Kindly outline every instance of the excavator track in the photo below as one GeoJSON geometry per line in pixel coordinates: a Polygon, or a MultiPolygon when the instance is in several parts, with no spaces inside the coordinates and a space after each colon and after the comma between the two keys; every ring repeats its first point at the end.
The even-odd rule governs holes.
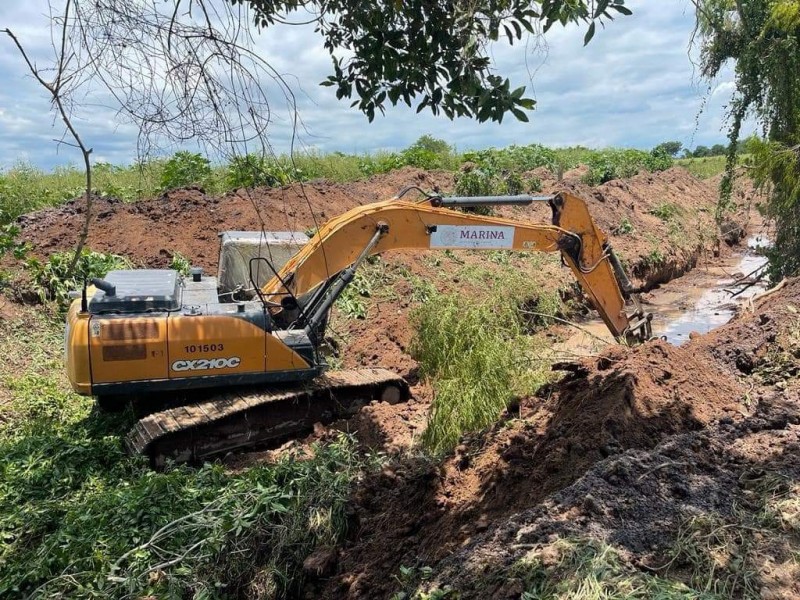
{"type": "Polygon", "coordinates": [[[313,429],[314,423],[328,424],[338,419],[351,416],[375,399],[393,404],[406,401],[410,395],[408,384],[404,379],[385,369],[371,368],[329,372],[301,385],[268,389],[261,387],[235,388],[206,400],[159,411],[140,419],[127,435],[126,444],[129,451],[149,456],[154,467],[162,467],[168,459],[177,462],[193,462],[240,448],[276,444],[313,429]]]}

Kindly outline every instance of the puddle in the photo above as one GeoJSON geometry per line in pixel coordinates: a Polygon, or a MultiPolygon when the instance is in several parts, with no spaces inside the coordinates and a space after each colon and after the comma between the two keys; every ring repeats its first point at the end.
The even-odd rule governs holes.
{"type": "MultiPolygon", "coordinates": [[[[731,292],[740,291],[742,286],[730,287],[736,279],[749,274],[766,264],[766,257],[759,254],[758,250],[769,246],[769,241],[761,235],[748,238],[748,250],[743,254],[722,260],[711,266],[697,268],[686,275],[661,286],[643,296],[643,309],[654,314],[652,323],[654,336],[665,336],[668,342],[679,345],[687,341],[691,332],[703,334],[728,322],[734,315],[739,304],[765,290],[765,285],[760,282],[734,297],[731,292]]],[[[558,353],[583,355],[595,353],[614,340],[601,320],[595,319],[580,324],[583,331],[578,330],[567,340],[556,347],[558,353]]]]}

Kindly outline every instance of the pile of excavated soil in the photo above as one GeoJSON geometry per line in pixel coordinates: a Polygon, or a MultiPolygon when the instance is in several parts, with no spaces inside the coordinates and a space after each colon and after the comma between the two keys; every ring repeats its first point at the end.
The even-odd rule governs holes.
{"type": "Polygon", "coordinates": [[[353,547],[345,549],[340,562],[341,575],[327,586],[328,597],[380,597],[394,589],[395,582],[386,580],[385,573],[397,571],[398,566],[417,562],[434,565],[493,524],[536,504],[576,481],[595,463],[629,449],[652,449],[671,435],[701,429],[716,418],[741,419],[744,388],[703,353],[657,341],[634,349],[612,348],[598,358],[583,361],[573,373],[535,398],[523,401],[519,418],[465,442],[439,468],[413,461],[396,465],[362,487],[356,499],[361,529],[353,547]]]}
{"type": "MultiPolygon", "coordinates": [[[[179,252],[209,272],[216,272],[219,251],[218,232],[228,230],[241,230],[302,231],[315,226],[356,206],[389,198],[410,184],[427,189],[452,187],[452,174],[443,172],[426,172],[416,169],[403,169],[387,174],[344,184],[316,181],[279,188],[242,189],[219,197],[208,196],[201,189],[185,189],[168,192],[158,198],[128,203],[112,198],[98,198],[93,205],[94,218],[86,244],[94,250],[121,254],[144,266],[153,267],[166,267],[174,253],[179,252]]],[[[54,208],[44,209],[21,217],[22,239],[31,243],[34,252],[44,256],[54,251],[72,248],[77,243],[85,212],[85,200],[77,199],[54,208]]]]}
{"type": "MultiPolygon", "coordinates": [[[[461,592],[460,598],[519,598],[523,587],[508,569],[533,549],[545,549],[556,539],[595,539],[609,543],[622,552],[622,560],[636,569],[680,576],[689,566],[668,553],[680,528],[691,522],[712,523],[720,540],[727,529],[734,538],[731,545],[715,547],[719,560],[748,560],[759,574],[752,583],[762,598],[785,599],[800,597],[800,566],[780,541],[752,530],[752,541],[740,540],[737,528],[743,513],[763,515],[763,498],[792,498],[789,491],[800,483],[800,404],[800,279],[795,279],[737,316],[731,323],[693,340],[684,348],[686,361],[663,363],[655,357],[662,352],[659,345],[648,345],[608,368],[613,372],[628,370],[633,354],[649,355],[650,367],[683,373],[672,389],[694,418],[665,421],[673,432],[656,445],[636,444],[614,452],[594,464],[541,501],[523,503],[491,522],[486,531],[469,538],[454,552],[435,565],[434,585],[451,585],[461,592]],[[707,372],[713,372],[718,386],[708,390],[707,372]]],[[[597,375],[592,369],[555,385],[556,393],[590,383],[597,375]]],[[[584,421],[577,406],[560,430],[569,438],[583,429],[572,424],[584,421]]],[[[653,437],[639,437],[648,427],[646,416],[627,439],[652,442],[653,437]]],[[[579,438],[584,451],[597,453],[597,434],[579,438]]],[[[601,430],[608,415],[597,407],[591,409],[601,430]]],[[[728,591],[735,597],[746,597],[741,584],[728,591]]],[[[656,392],[652,406],[659,404],[666,396],[656,392]]],[[[605,396],[599,391],[586,391],[587,398],[605,396]]],[[[341,585],[331,596],[343,596],[341,585]]],[[[783,526],[791,537],[792,524],[783,526]]],[[[648,374],[646,388],[653,392],[648,374]]]]}
{"type": "MultiPolygon", "coordinates": [[[[277,188],[260,188],[233,192],[220,197],[211,197],[199,189],[175,190],[155,199],[126,203],[113,198],[97,198],[94,203],[94,217],[87,244],[94,250],[123,254],[142,266],[165,267],[177,251],[208,271],[215,272],[218,260],[218,232],[226,230],[288,230],[303,231],[356,206],[389,198],[408,185],[450,193],[454,186],[453,173],[440,171],[428,172],[408,167],[390,173],[344,184],[316,181],[277,188]]],[[[560,182],[544,178],[544,194],[567,190],[585,199],[596,222],[611,238],[614,245],[632,267],[635,275],[644,279],[663,281],[694,265],[698,253],[713,248],[717,236],[712,214],[718,191],[718,184],[697,179],[683,168],[675,167],[661,173],[647,173],[593,187],[583,184],[579,170],[560,182]],[[675,221],[682,224],[682,233],[677,239],[666,223],[650,212],[668,203],[679,209],[675,221]],[[662,264],[652,265],[653,251],[659,251],[665,259],[662,264]],[[676,240],[683,244],[683,249],[669,253],[676,240]],[[634,230],[620,229],[623,222],[630,224],[634,230]]],[[[32,245],[34,253],[44,257],[54,251],[72,248],[77,242],[85,210],[85,201],[77,198],[58,207],[41,210],[20,218],[21,238],[32,245]]],[[[499,215],[527,221],[550,223],[551,214],[546,206],[535,203],[532,207],[499,209],[499,215]]],[[[421,252],[397,253],[408,258],[421,252]]]]}
{"type": "MultiPolygon", "coordinates": [[[[748,503],[747,486],[766,472],[798,480],[800,468],[795,456],[800,447],[800,387],[790,374],[777,389],[762,378],[762,371],[777,361],[787,373],[797,372],[800,323],[800,279],[793,281],[717,331],[677,348],[658,341],[631,349],[614,348],[572,367],[568,375],[538,396],[522,402],[520,416],[466,441],[439,466],[417,458],[400,459],[360,486],[352,501],[358,527],[338,556],[337,573],[328,580],[310,583],[309,591],[330,598],[380,598],[397,591],[397,581],[388,576],[404,565],[432,566],[437,583],[451,585],[468,597],[506,597],[506,589],[487,590],[486,574],[509,566],[533,546],[557,537],[594,536],[622,547],[632,564],[656,566],[683,519],[696,514],[728,519],[737,503],[748,503]],[[754,362],[742,368],[738,352],[756,352],[754,362]]],[[[770,588],[800,592],[792,581],[784,578],[770,588]]],[[[521,591],[515,588],[507,597],[519,597],[521,591]]]]}

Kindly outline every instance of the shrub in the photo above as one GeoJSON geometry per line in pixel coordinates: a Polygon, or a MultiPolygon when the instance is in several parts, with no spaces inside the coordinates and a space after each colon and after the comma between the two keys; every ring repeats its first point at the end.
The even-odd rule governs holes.
{"type": "Polygon", "coordinates": [[[206,185],[211,177],[212,172],[209,160],[198,153],[193,153],[186,151],[179,151],[166,161],[161,176],[161,186],[163,190],[167,190],[196,185],[201,187],[206,185]]]}
{"type": "Polygon", "coordinates": [[[661,171],[671,167],[673,163],[672,157],[661,151],[648,152],[632,149],[609,149],[591,153],[587,158],[586,163],[589,168],[589,172],[583,180],[590,185],[598,185],[615,179],[626,178],[636,175],[640,170],[661,171]]]}
{"type": "Polygon", "coordinates": [[[169,268],[178,272],[184,276],[188,276],[190,271],[191,265],[191,261],[181,253],[175,252],[172,257],[170,263],[169,268]]]}
{"type": "Polygon", "coordinates": [[[462,172],[456,175],[455,182],[455,195],[460,196],[480,196],[501,194],[504,190],[503,184],[499,177],[492,171],[488,169],[477,168],[462,172]]]}
{"type": "Polygon", "coordinates": [[[294,179],[299,179],[290,175],[291,169],[286,169],[276,162],[254,154],[233,157],[227,166],[226,183],[230,189],[243,188],[252,188],[261,186],[276,187],[287,185],[294,179]]]}
{"type": "Polygon", "coordinates": [[[44,263],[33,257],[26,262],[33,280],[33,290],[43,302],[47,300],[54,300],[62,307],[66,307],[69,301],[68,295],[70,291],[80,289],[85,279],[90,279],[95,277],[102,278],[111,270],[129,268],[130,264],[128,260],[118,255],[96,252],[84,249],[76,264],[74,273],[68,277],[68,271],[74,255],[72,252],[58,252],[51,255],[44,263]]]}
{"type": "Polygon", "coordinates": [[[661,202],[647,212],[659,218],[663,221],[669,221],[680,214],[681,211],[680,207],[673,203],[667,202],[661,202]]]}

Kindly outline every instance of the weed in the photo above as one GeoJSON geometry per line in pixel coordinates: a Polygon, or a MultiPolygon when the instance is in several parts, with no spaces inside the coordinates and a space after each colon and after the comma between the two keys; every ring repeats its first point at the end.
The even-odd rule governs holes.
{"type": "Polygon", "coordinates": [[[151,472],[144,459],[125,454],[122,440],[134,417],[93,412],[91,399],[72,394],[62,374],[60,345],[61,325],[40,317],[17,323],[0,323],[0,333],[9,341],[7,361],[16,367],[0,375],[0,389],[7,400],[0,405],[0,451],[4,461],[0,474],[0,553],[0,597],[87,597],[107,599],[125,597],[239,597],[248,593],[279,598],[296,596],[303,582],[302,561],[316,546],[336,544],[347,529],[346,504],[353,480],[374,465],[358,456],[353,439],[342,436],[331,444],[315,448],[309,461],[287,460],[228,473],[219,465],[207,464],[199,468],[171,467],[160,473],[151,472]]]}
{"type": "Polygon", "coordinates": [[[607,149],[589,153],[585,158],[585,162],[589,167],[589,172],[584,179],[588,185],[598,185],[614,179],[627,178],[636,175],[641,169],[654,172],[664,170],[672,166],[674,160],[668,155],[657,154],[631,149],[607,149]]]}
{"type": "Polygon", "coordinates": [[[173,253],[169,266],[170,269],[177,271],[184,276],[188,276],[191,268],[191,263],[189,259],[182,254],[177,251],[173,253]]]}
{"type": "Polygon", "coordinates": [[[204,187],[212,175],[212,170],[208,159],[199,154],[186,151],[178,151],[171,158],[165,161],[160,181],[163,191],[195,185],[204,187]]]}
{"type": "Polygon", "coordinates": [[[459,196],[483,196],[498,195],[504,193],[505,189],[499,177],[493,171],[486,169],[476,168],[457,174],[455,182],[455,194],[459,196]]]}
{"type": "Polygon", "coordinates": [[[455,446],[463,434],[481,429],[493,423],[511,400],[518,394],[532,391],[536,377],[530,377],[531,372],[538,374],[538,384],[543,382],[542,370],[532,369],[530,374],[524,365],[532,341],[523,335],[521,321],[514,302],[507,296],[494,298],[475,304],[458,295],[437,295],[433,300],[419,307],[411,317],[416,332],[411,349],[412,356],[420,362],[421,376],[431,379],[435,394],[427,427],[423,435],[423,443],[434,453],[447,452],[455,446]]]}
{"type": "Polygon", "coordinates": [[[677,159],[676,164],[685,168],[698,178],[703,179],[708,179],[724,172],[727,158],[724,156],[716,156],[712,157],[693,158],[677,159]]]}
{"type": "Polygon", "coordinates": [[[504,575],[520,582],[525,590],[521,596],[522,600],[555,600],[559,599],[592,600],[648,600],[655,598],[666,600],[712,600],[710,596],[690,588],[684,584],[640,571],[623,560],[615,549],[604,543],[588,539],[559,539],[553,543],[533,549],[522,559],[513,564],[504,575]]]}
{"type": "Polygon", "coordinates": [[[430,580],[433,574],[433,570],[430,566],[414,567],[409,567],[401,565],[399,568],[399,575],[395,575],[394,578],[403,589],[391,596],[391,600],[456,600],[459,594],[449,586],[441,588],[435,587],[425,591],[421,589],[426,581],[430,580]]]}
{"type": "Polygon", "coordinates": [[[366,263],[355,273],[355,277],[339,297],[335,305],[343,314],[350,318],[365,319],[367,315],[367,304],[365,300],[372,297],[376,289],[380,288],[384,294],[391,293],[391,288],[385,285],[390,281],[385,271],[385,265],[379,256],[369,257],[366,263]]]}
{"type": "Polygon", "coordinates": [[[669,221],[673,219],[681,213],[680,207],[671,202],[660,202],[659,204],[649,210],[648,212],[653,215],[664,221],[669,221]]]}
{"type": "Polygon", "coordinates": [[[543,187],[543,183],[541,178],[537,176],[528,177],[525,183],[525,186],[528,192],[538,193],[542,191],[543,187]]]}
{"type": "Polygon", "coordinates": [[[291,166],[286,167],[273,160],[253,154],[248,154],[244,156],[236,156],[229,162],[225,181],[227,186],[232,189],[243,188],[252,188],[260,186],[275,187],[286,185],[292,181],[302,179],[301,172],[291,166]]]}
{"type": "Polygon", "coordinates": [[[690,582],[693,587],[724,597],[759,597],[758,573],[749,557],[754,543],[751,532],[745,527],[728,524],[716,515],[700,515],[688,519],[679,529],[677,538],[671,551],[671,562],[667,567],[688,567],[690,574],[690,582]]]}
{"type": "Polygon", "coordinates": [[[488,255],[488,259],[495,264],[507,266],[511,264],[511,252],[506,250],[495,250],[493,251],[489,251],[488,255]]]}
{"type": "Polygon", "coordinates": [[[74,255],[72,252],[58,252],[51,255],[47,261],[43,263],[35,258],[28,259],[26,263],[32,277],[32,291],[44,302],[48,300],[55,300],[62,308],[67,305],[69,300],[68,295],[70,291],[80,289],[84,281],[95,277],[102,278],[110,271],[116,269],[130,268],[130,262],[121,256],[84,249],[76,264],[75,270],[71,277],[67,274],[74,255]]]}
{"type": "Polygon", "coordinates": [[[411,287],[411,299],[413,302],[422,303],[428,302],[437,292],[436,287],[427,279],[422,278],[418,276],[411,276],[409,279],[409,283],[411,287]]]}
{"type": "Polygon", "coordinates": [[[11,250],[13,257],[19,260],[24,258],[30,248],[28,244],[24,242],[19,242],[17,238],[20,232],[19,227],[12,223],[0,226],[0,258],[11,250]]]}
{"type": "Polygon", "coordinates": [[[518,173],[512,172],[505,176],[505,180],[504,182],[505,186],[504,193],[511,195],[517,195],[521,194],[525,191],[522,177],[518,173]]]}
{"type": "Polygon", "coordinates": [[[663,252],[658,248],[654,248],[644,257],[643,261],[648,267],[652,268],[656,268],[661,266],[666,262],[666,258],[663,252]]]}
{"type": "Polygon", "coordinates": [[[630,234],[635,233],[635,228],[627,216],[621,221],[620,225],[615,228],[613,232],[616,235],[626,235],[630,234]]]}

